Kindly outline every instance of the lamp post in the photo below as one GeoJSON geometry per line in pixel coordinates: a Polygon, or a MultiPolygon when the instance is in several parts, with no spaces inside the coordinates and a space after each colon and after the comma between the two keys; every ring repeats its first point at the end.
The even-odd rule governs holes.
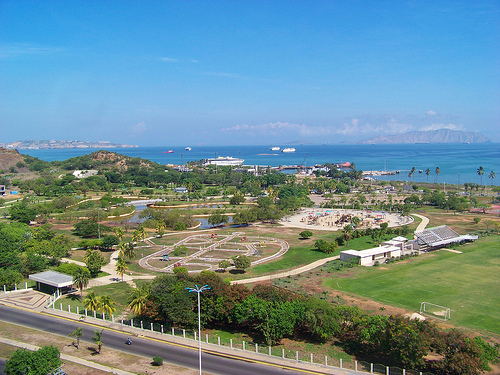
{"type": "Polygon", "coordinates": [[[199,349],[199,374],[202,375],[201,354],[202,353],[201,348],[201,328],[200,307],[200,295],[204,290],[208,290],[211,288],[207,286],[209,285],[204,285],[202,288],[198,287],[198,285],[195,285],[195,288],[185,288],[190,292],[196,292],[198,296],[198,329],[199,349]]]}

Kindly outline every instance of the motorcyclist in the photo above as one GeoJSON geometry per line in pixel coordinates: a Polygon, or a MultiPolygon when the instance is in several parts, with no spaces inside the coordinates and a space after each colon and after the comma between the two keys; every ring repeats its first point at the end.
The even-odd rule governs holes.
{"type": "Polygon", "coordinates": [[[127,342],[126,340],[127,345],[131,345],[132,343],[131,339],[129,338],[127,338],[127,342]]]}

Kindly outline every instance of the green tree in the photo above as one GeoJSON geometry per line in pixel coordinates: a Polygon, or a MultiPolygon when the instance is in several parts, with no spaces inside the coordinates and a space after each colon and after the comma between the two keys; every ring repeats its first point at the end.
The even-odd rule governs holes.
{"type": "Polygon", "coordinates": [[[76,287],[80,290],[81,298],[83,298],[83,290],[88,284],[90,280],[91,274],[90,276],[90,272],[87,268],[81,267],[79,267],[75,272],[73,276],[73,282],[76,287]]]}
{"type": "Polygon", "coordinates": [[[45,346],[34,352],[32,352],[26,349],[19,349],[6,361],[6,365],[4,371],[6,375],[19,375],[23,374],[32,375],[43,375],[50,374],[63,364],[60,358],[60,353],[59,349],[53,346],[45,346]]]}
{"type": "Polygon", "coordinates": [[[252,265],[250,260],[247,256],[243,255],[239,255],[238,257],[234,259],[234,265],[236,270],[243,272],[252,265]]]}
{"type": "Polygon", "coordinates": [[[338,245],[335,241],[331,243],[328,242],[322,239],[319,239],[315,241],[315,246],[316,250],[323,252],[326,254],[330,254],[334,252],[336,249],[338,245]]]}
{"type": "Polygon", "coordinates": [[[98,352],[99,355],[101,352],[102,347],[103,343],[102,338],[103,329],[99,330],[95,330],[94,332],[94,336],[92,337],[92,341],[96,344],[98,348],[97,352],[98,352]]]}
{"type": "Polygon", "coordinates": [[[77,341],[75,346],[76,346],[77,350],[79,348],[80,338],[84,336],[83,331],[84,330],[80,327],[79,326],[76,330],[69,334],[70,337],[75,337],[77,341]]]}
{"type": "Polygon", "coordinates": [[[10,219],[22,223],[29,224],[30,222],[35,220],[36,216],[36,210],[28,205],[28,203],[25,198],[20,202],[16,203],[12,205],[9,210],[10,219]]]}
{"type": "Polygon", "coordinates": [[[220,261],[218,265],[219,267],[219,269],[223,270],[225,273],[225,270],[231,266],[231,263],[227,260],[223,260],[221,261],[220,261]]]}
{"type": "Polygon", "coordinates": [[[208,219],[208,223],[214,227],[224,223],[226,223],[229,221],[228,220],[227,216],[222,213],[222,211],[218,210],[217,211],[210,215],[208,219]]]}
{"type": "Polygon", "coordinates": [[[310,231],[306,230],[299,233],[300,238],[305,239],[307,239],[313,236],[313,233],[310,231]]]}
{"type": "Polygon", "coordinates": [[[104,264],[104,258],[101,253],[97,250],[92,250],[88,249],[84,257],[84,261],[86,265],[92,276],[95,276],[100,272],[101,268],[104,264]]]}
{"type": "Polygon", "coordinates": [[[119,243],[119,238],[114,235],[107,235],[102,238],[102,242],[101,247],[104,249],[110,249],[114,246],[118,245],[119,243]]]}
{"type": "Polygon", "coordinates": [[[230,199],[230,204],[233,205],[238,205],[245,202],[245,199],[242,193],[238,192],[237,191],[230,199]]]}
{"type": "Polygon", "coordinates": [[[438,181],[438,177],[440,173],[440,168],[438,167],[437,166],[435,170],[436,178],[436,182],[438,181]]]}

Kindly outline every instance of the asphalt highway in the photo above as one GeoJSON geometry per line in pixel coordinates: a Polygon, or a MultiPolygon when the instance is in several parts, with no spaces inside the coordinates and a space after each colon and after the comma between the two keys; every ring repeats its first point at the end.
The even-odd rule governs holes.
{"type": "MultiPolygon", "coordinates": [[[[66,337],[78,327],[83,327],[84,336],[80,341],[80,345],[84,347],[87,343],[94,348],[95,344],[91,341],[95,330],[105,328],[102,335],[103,343],[103,350],[110,348],[150,358],[159,355],[167,362],[188,368],[199,369],[198,350],[180,345],[142,337],[133,337],[119,331],[94,325],[87,322],[78,322],[42,313],[31,312],[26,310],[0,305],[0,320],[64,336],[66,337]],[[126,337],[132,337],[132,345],[126,345],[126,337]]],[[[217,354],[208,353],[204,351],[202,357],[202,368],[204,372],[220,375],[273,375],[278,374],[282,375],[303,374],[324,374],[325,372],[315,372],[285,368],[278,365],[259,363],[249,359],[239,358],[217,354]]],[[[333,369],[327,373],[335,373],[333,369]]]]}

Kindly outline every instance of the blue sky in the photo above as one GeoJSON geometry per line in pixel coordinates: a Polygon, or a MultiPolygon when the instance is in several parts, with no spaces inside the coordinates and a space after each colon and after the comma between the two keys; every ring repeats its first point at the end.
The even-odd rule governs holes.
{"type": "Polygon", "coordinates": [[[0,143],[29,139],[105,140],[141,146],[255,144],[282,144],[298,140],[316,143],[354,142],[374,136],[440,128],[480,132],[500,143],[500,1],[209,1],[44,1],[0,0],[0,143]]]}

